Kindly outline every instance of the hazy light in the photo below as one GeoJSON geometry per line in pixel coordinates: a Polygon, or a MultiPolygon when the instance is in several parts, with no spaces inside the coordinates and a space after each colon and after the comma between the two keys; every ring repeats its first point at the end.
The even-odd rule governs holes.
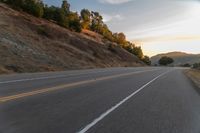
{"type": "Polygon", "coordinates": [[[187,5],[187,10],[181,20],[172,19],[171,23],[160,25],[156,27],[151,28],[136,32],[129,33],[129,35],[134,34],[135,36],[131,39],[135,42],[139,43],[143,48],[146,54],[150,55],[151,56],[160,53],[174,51],[180,51],[192,53],[200,53],[200,3],[196,1],[192,1],[194,2],[183,2],[181,3],[187,5]]]}

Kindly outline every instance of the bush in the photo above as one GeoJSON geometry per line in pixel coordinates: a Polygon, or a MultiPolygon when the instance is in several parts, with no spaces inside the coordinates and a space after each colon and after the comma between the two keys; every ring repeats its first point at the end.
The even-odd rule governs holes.
{"type": "Polygon", "coordinates": [[[196,69],[200,69],[200,63],[195,63],[194,65],[193,63],[193,68],[196,69]]]}
{"type": "Polygon", "coordinates": [[[192,66],[188,63],[181,65],[183,67],[190,67],[192,66]]]}
{"type": "Polygon", "coordinates": [[[108,46],[108,50],[110,50],[110,51],[115,53],[116,51],[115,47],[111,42],[108,46]]]}
{"type": "Polygon", "coordinates": [[[49,37],[49,36],[48,32],[47,32],[45,27],[41,26],[39,26],[37,30],[37,33],[44,36],[49,37]]]}
{"type": "Polygon", "coordinates": [[[171,58],[166,56],[162,57],[161,57],[159,61],[159,64],[165,66],[173,63],[175,61],[171,58]]]}
{"type": "Polygon", "coordinates": [[[142,60],[145,64],[150,65],[151,65],[151,61],[149,57],[148,56],[144,56],[142,60]]]}
{"type": "Polygon", "coordinates": [[[23,6],[24,8],[24,4],[23,0],[6,0],[2,1],[10,5],[15,9],[18,10],[22,10],[23,6]]]}
{"type": "Polygon", "coordinates": [[[76,31],[77,32],[81,32],[82,29],[79,16],[78,13],[70,13],[68,17],[67,17],[69,22],[69,26],[70,30],[76,31]]]}
{"type": "Polygon", "coordinates": [[[21,10],[33,15],[37,17],[42,17],[44,12],[43,7],[44,9],[44,6],[42,2],[35,0],[2,0],[2,2],[4,2],[10,5],[15,9],[17,10],[21,10]]]}

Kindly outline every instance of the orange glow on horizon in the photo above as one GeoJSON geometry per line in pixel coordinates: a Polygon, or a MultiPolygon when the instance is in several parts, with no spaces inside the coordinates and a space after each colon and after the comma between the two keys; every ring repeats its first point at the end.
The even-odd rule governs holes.
{"type": "Polygon", "coordinates": [[[187,41],[200,40],[200,35],[190,35],[188,36],[167,36],[153,37],[149,37],[138,39],[131,41],[135,43],[135,44],[139,44],[140,45],[144,43],[155,42],[163,42],[163,41],[167,42],[174,41],[172,42],[177,41],[187,41]]]}

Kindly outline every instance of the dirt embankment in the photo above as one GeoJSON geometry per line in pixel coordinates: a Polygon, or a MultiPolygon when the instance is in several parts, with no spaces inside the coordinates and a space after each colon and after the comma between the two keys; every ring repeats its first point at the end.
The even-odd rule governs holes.
{"type": "Polygon", "coordinates": [[[88,31],[84,31],[82,34],[78,33],[72,32],[44,19],[39,19],[25,13],[13,10],[4,4],[0,3],[0,73],[27,72],[55,71],[59,71],[73,69],[79,69],[107,67],[139,66],[144,65],[137,57],[129,53],[120,47],[105,40],[99,35],[95,33],[88,31]]]}
{"type": "Polygon", "coordinates": [[[188,70],[186,70],[185,73],[200,89],[200,70],[192,69],[188,70]]]}

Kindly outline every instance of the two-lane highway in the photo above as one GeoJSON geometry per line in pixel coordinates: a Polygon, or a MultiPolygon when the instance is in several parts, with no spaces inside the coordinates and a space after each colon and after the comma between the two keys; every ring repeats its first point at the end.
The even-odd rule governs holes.
{"type": "Polygon", "coordinates": [[[177,68],[143,67],[145,68],[118,68],[106,69],[86,70],[61,72],[28,74],[24,74],[4,76],[0,76],[0,133],[73,133],[78,132],[83,133],[87,132],[108,133],[200,133],[200,96],[193,84],[188,79],[183,73],[183,69],[177,68]]]}

